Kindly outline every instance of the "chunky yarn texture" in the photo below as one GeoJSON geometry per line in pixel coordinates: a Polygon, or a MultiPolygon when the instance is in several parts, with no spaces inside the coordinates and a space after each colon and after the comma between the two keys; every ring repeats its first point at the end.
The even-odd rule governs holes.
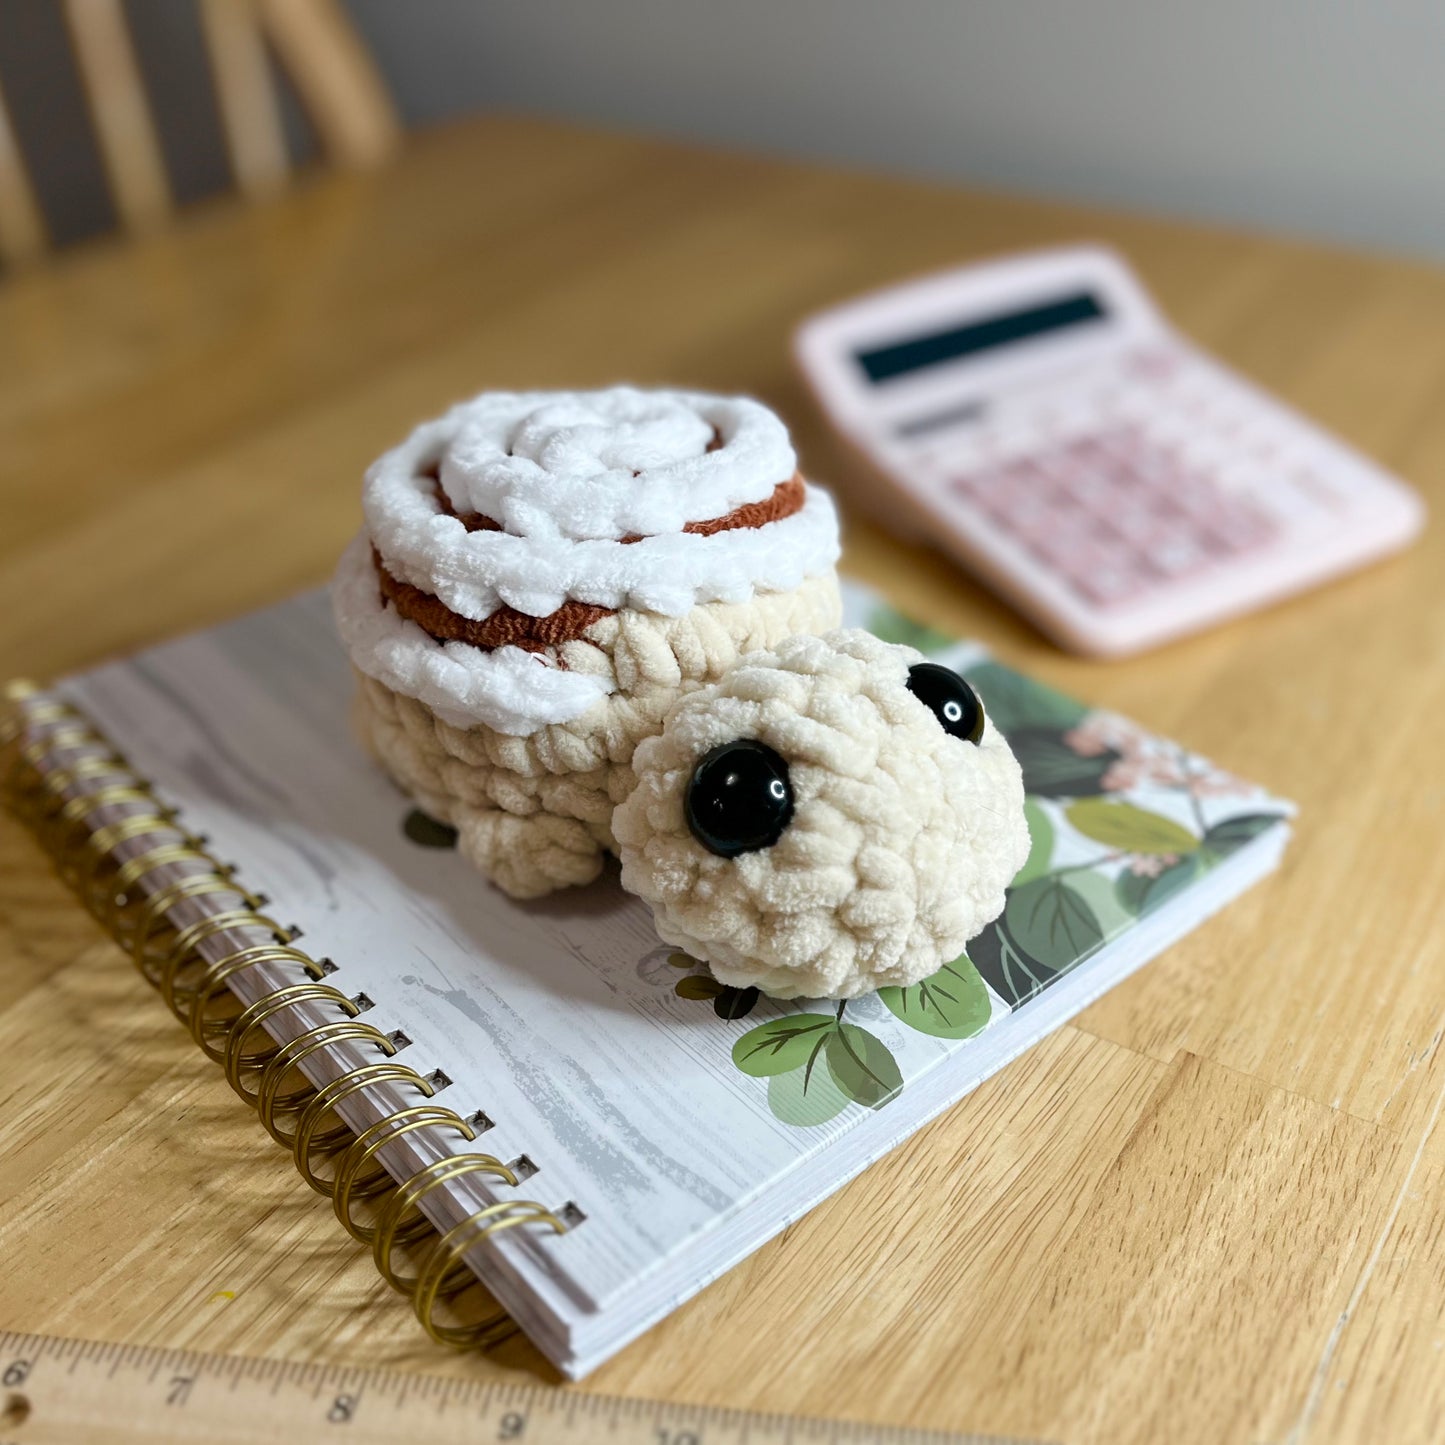
{"type": "Polygon", "coordinates": [[[785,997],[850,997],[884,985],[909,985],[935,972],[1003,908],[1004,890],[1029,851],[1019,767],[991,723],[976,742],[953,736],[907,683],[920,654],[855,631],[838,631],[837,520],[828,494],[804,482],[782,422],[752,400],[620,387],[592,393],[486,393],[425,424],[368,470],[363,499],[366,525],[339,563],[332,591],[338,629],[359,680],[354,720],[365,744],[406,793],[458,832],[458,847],[478,870],[515,898],[533,898],[596,878],[609,852],[620,857],[622,884],[651,906],[660,936],[710,964],[719,980],[785,997]],[[686,793],[698,762],[716,746],[764,743],[786,766],[793,804],[773,842],[723,857],[702,844],[686,823],[686,793]]]}
{"type": "Polygon", "coordinates": [[[612,830],[613,808],[634,788],[633,755],[638,743],[658,732],[669,709],[683,693],[724,676],[744,655],[772,648],[797,632],[819,632],[836,625],[841,611],[836,578],[830,573],[808,580],[792,592],[762,594],[746,604],[707,603],[678,618],[628,611],[609,615],[559,650],[571,673],[602,680],[598,701],[582,716],[517,737],[480,725],[458,728],[425,704],[362,674],[355,718],[363,741],[400,784],[432,814],[458,828],[460,849],[479,869],[513,896],[525,898],[588,882],[599,873],[607,852],[617,852],[612,830]]]}
{"type": "Polygon", "coordinates": [[[921,654],[852,629],[821,636],[794,636],[771,652],[746,657],[719,682],[679,699],[661,733],[638,746],[634,759],[637,784],[613,817],[625,886],[652,905],[659,935],[708,963],[721,982],[761,988],[776,997],[851,997],[887,985],[908,985],[935,972],[1003,909],[1005,889],[1028,855],[1021,769],[998,730],[989,722],[978,745],[949,735],[906,687],[909,666],[923,660],[921,654]],[[740,737],[760,740],[787,759],[796,803],[792,820],[776,845],[730,860],[701,847],[686,825],[683,802],[693,767],[711,748],[740,737]]]}

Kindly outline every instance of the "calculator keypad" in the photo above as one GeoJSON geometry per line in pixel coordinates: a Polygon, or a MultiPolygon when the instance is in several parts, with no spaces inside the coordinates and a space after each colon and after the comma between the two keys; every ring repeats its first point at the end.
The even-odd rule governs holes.
{"type": "Polygon", "coordinates": [[[1035,447],[1027,454],[989,464],[979,462],[952,475],[947,486],[1095,608],[1117,607],[1138,600],[1143,594],[1198,578],[1202,573],[1271,544],[1279,533],[1275,522],[1242,491],[1226,487],[1178,448],[1125,421],[1035,447]]]}

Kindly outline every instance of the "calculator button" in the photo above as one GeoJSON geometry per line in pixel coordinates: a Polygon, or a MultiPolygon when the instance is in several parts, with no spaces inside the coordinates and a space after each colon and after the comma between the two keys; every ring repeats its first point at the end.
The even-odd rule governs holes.
{"type": "Polygon", "coordinates": [[[1136,598],[1148,588],[1148,579],[1138,572],[1114,568],[1101,568],[1074,581],[1074,589],[1088,601],[1101,608],[1122,604],[1136,598]]]}
{"type": "Polygon", "coordinates": [[[1057,511],[1042,498],[1026,497],[1004,515],[1013,531],[1026,540],[1047,536],[1058,529],[1057,511]]]}
{"type": "Polygon", "coordinates": [[[1157,384],[1168,381],[1177,375],[1181,365],[1181,359],[1177,352],[1163,346],[1146,346],[1138,349],[1129,356],[1126,364],[1133,380],[1157,384]]]}
{"type": "MultiPolygon", "coordinates": [[[[1270,516],[1286,523],[1307,523],[1319,517],[1323,509],[1315,499],[1295,485],[1286,475],[1277,473],[1261,478],[1252,490],[1260,505],[1268,509],[1270,516]]],[[[1241,496],[1240,505],[1250,505],[1241,496]]]]}
{"type": "Polygon", "coordinates": [[[954,474],[948,482],[949,489],[979,505],[985,505],[1005,490],[1008,484],[996,468],[986,467],[954,474]]]}
{"type": "Polygon", "coordinates": [[[1289,483],[1320,509],[1335,512],[1348,510],[1347,504],[1337,488],[1327,476],[1308,468],[1301,468],[1289,473],[1289,483]]]}
{"type": "Polygon", "coordinates": [[[977,438],[977,443],[983,452],[1001,463],[1028,459],[1038,448],[1039,435],[1036,429],[1017,419],[997,423],[977,438]]]}
{"type": "MultiPolygon", "coordinates": [[[[1249,499],[1258,494],[1283,516],[1317,508],[1316,490],[1297,462],[1288,474],[1232,461],[1234,453],[1216,437],[1200,438],[1201,423],[1179,413],[1170,402],[1147,415],[1096,423],[1089,430],[1060,432],[1065,416],[1039,413],[1028,453],[958,467],[946,486],[963,504],[974,507],[1084,601],[1099,609],[1129,605],[1145,595],[1195,578],[1275,539],[1279,524],[1249,499]]],[[[1209,410],[1210,396],[1202,391],[1190,401],[1202,415],[1209,410]]]]}
{"type": "Polygon", "coordinates": [[[1181,533],[1163,541],[1150,552],[1149,560],[1154,569],[1171,580],[1178,579],[1197,571],[1211,560],[1208,547],[1201,539],[1181,533]]]}
{"type": "Polygon", "coordinates": [[[1158,531],[1158,524],[1151,512],[1133,506],[1121,510],[1111,518],[1111,524],[1126,541],[1139,548],[1145,548],[1154,541],[1158,531]]]}
{"type": "Polygon", "coordinates": [[[1121,489],[1114,479],[1102,471],[1091,471],[1082,473],[1071,480],[1071,493],[1084,508],[1095,515],[1104,514],[1121,497],[1121,489]]]}
{"type": "Polygon", "coordinates": [[[1275,533],[1273,525],[1252,509],[1235,506],[1223,508],[1207,522],[1207,531],[1227,552],[1236,554],[1240,552],[1253,549],[1272,539],[1275,533]]]}
{"type": "Polygon", "coordinates": [[[987,492],[981,477],[977,472],[965,472],[956,474],[948,478],[945,484],[946,490],[967,501],[976,501],[987,492]]]}
{"type": "Polygon", "coordinates": [[[1049,533],[1030,539],[1029,549],[1033,554],[1067,576],[1078,570],[1077,563],[1080,551],[1080,540],[1066,528],[1053,528],[1049,533]]]}

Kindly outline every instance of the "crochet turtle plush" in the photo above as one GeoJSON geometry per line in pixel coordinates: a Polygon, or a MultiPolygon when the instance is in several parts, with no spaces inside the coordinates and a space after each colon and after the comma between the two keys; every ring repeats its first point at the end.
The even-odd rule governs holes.
{"type": "Polygon", "coordinates": [[[589,393],[486,393],[423,425],[367,472],[363,531],[344,555],[333,586],[338,629],[360,678],[357,715],[363,739],[400,785],[430,813],[458,828],[459,848],[484,875],[514,897],[534,897],[596,877],[608,852],[620,857],[622,884],[650,904],[660,936],[709,964],[720,981],[781,996],[846,997],[931,975],[1003,908],[1004,890],[1029,851],[1019,766],[966,682],[912,650],[838,627],[837,522],[828,494],[802,480],[785,428],[772,412],[748,399],[620,387],[589,393]]]}

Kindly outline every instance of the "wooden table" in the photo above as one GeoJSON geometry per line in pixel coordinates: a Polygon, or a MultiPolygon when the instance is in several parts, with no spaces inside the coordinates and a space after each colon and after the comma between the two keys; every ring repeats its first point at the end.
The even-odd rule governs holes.
{"type": "MultiPolygon", "coordinates": [[[[1099,665],[1063,656],[940,558],[853,524],[847,562],[909,609],[983,639],[1012,662],[1179,738],[1303,805],[1283,871],[969,1098],[595,1374],[596,1390],[1079,1440],[1439,1439],[1445,1424],[1445,1154],[1441,908],[1445,890],[1445,561],[1438,527],[1410,554],[1306,598],[1139,660],[1099,665]]],[[[493,119],[423,136],[391,171],[330,178],[267,207],[213,206],[147,245],[102,245],[0,287],[0,674],[52,675],[319,583],[358,521],[358,478],[367,460],[444,402],[487,386],[683,383],[758,393],[793,422],[807,470],[824,479],[842,468],[787,359],[790,326],[811,309],[897,276],[993,252],[1096,236],[1120,246],[1182,329],[1445,503],[1445,272],[1211,230],[493,119]]],[[[42,1330],[459,1373],[554,1378],[525,1342],[488,1359],[440,1354],[119,955],[72,902],[24,833],[0,827],[0,1120],[0,1323],[42,1330]]]]}

